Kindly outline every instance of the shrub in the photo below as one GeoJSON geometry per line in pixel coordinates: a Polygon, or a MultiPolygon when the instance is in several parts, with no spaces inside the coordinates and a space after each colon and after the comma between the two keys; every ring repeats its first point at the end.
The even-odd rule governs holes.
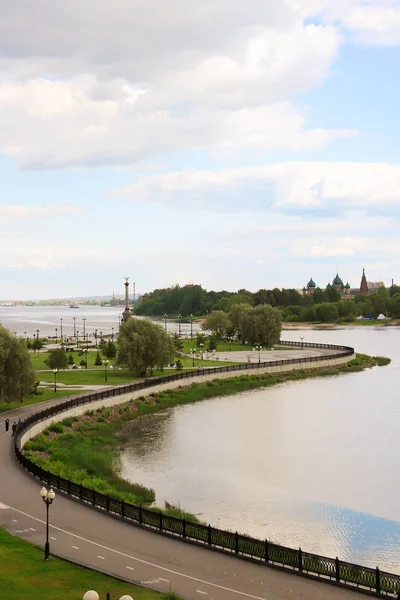
{"type": "Polygon", "coordinates": [[[52,423],[48,428],[49,431],[55,433],[63,433],[64,429],[61,423],[52,423]]]}

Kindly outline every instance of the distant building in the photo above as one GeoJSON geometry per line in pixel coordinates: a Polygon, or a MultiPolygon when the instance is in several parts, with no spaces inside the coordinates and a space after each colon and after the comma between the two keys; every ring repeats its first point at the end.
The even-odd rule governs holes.
{"type": "Polygon", "coordinates": [[[315,292],[316,286],[315,281],[314,283],[313,278],[311,278],[306,287],[303,287],[303,295],[308,295],[313,296],[315,292]]]}
{"type": "Polygon", "coordinates": [[[360,294],[367,294],[368,292],[368,285],[365,274],[365,269],[363,269],[362,280],[361,278],[360,289],[360,294]]]}

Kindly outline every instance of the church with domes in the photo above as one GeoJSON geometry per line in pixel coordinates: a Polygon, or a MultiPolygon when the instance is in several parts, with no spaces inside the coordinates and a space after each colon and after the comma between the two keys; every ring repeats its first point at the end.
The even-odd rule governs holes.
{"type": "MultiPolygon", "coordinates": [[[[365,274],[365,269],[363,269],[363,272],[360,285],[360,288],[352,289],[348,281],[345,285],[337,271],[336,275],[331,284],[329,282],[327,287],[330,286],[334,288],[339,292],[341,299],[347,300],[349,299],[353,299],[355,295],[363,294],[367,294],[371,292],[368,285],[365,274]]],[[[314,296],[317,286],[312,277],[311,278],[305,287],[303,287],[302,292],[303,296],[314,296]]]]}

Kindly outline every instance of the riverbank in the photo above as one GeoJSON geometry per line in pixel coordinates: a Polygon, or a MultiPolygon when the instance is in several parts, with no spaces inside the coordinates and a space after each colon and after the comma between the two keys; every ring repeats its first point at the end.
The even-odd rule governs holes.
{"type": "MultiPolygon", "coordinates": [[[[356,358],[345,364],[333,367],[306,369],[293,372],[257,375],[241,375],[237,377],[222,379],[215,379],[204,384],[193,383],[189,386],[151,394],[147,397],[143,396],[125,403],[95,410],[88,410],[80,417],[69,417],[58,423],[53,424],[26,444],[24,450],[29,458],[47,470],[102,493],[107,494],[137,505],[152,505],[155,500],[155,491],[140,485],[131,484],[118,476],[119,465],[118,460],[119,450],[126,440],[124,424],[136,418],[161,410],[218,396],[230,395],[259,388],[265,388],[288,381],[302,380],[307,378],[329,376],[360,371],[374,366],[388,364],[390,359],[357,354],[356,358]]],[[[166,507],[165,513],[186,518],[192,520],[197,520],[194,516],[173,507],[166,507]]],[[[161,510],[153,506],[153,510],[161,510]]]]}
{"type": "Polygon", "coordinates": [[[339,323],[331,322],[333,323],[313,322],[282,322],[282,330],[305,329],[312,329],[337,330],[345,328],[371,326],[380,328],[387,327],[400,327],[400,319],[386,320],[363,319],[363,320],[339,323]]]}

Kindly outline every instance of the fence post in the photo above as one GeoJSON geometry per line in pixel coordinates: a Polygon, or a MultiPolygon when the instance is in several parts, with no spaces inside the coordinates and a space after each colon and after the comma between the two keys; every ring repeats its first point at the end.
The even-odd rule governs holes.
{"type": "Polygon", "coordinates": [[[92,502],[93,506],[96,506],[96,492],[97,491],[93,490],[93,495],[92,502]]]}
{"type": "Polygon", "coordinates": [[[68,483],[68,494],[71,494],[71,481],[69,478],[68,483]]]}
{"type": "Polygon", "coordinates": [[[186,520],[187,519],[183,518],[182,523],[183,528],[182,529],[182,537],[185,538],[186,536],[186,520]]]}
{"type": "Polygon", "coordinates": [[[376,567],[376,593],[379,594],[380,594],[381,590],[380,577],[380,571],[378,567],[376,567]]]}
{"type": "Polygon", "coordinates": [[[269,543],[267,539],[265,541],[264,547],[265,545],[265,557],[264,557],[266,562],[268,563],[269,561],[269,543]]]}
{"type": "Polygon", "coordinates": [[[81,483],[80,485],[80,500],[84,499],[83,498],[83,487],[81,483]]]}
{"type": "Polygon", "coordinates": [[[239,552],[239,538],[237,530],[235,533],[235,553],[238,554],[239,552]]]}
{"type": "Polygon", "coordinates": [[[338,557],[337,556],[335,560],[336,572],[336,580],[338,584],[340,581],[340,562],[338,557]]]}
{"type": "Polygon", "coordinates": [[[125,503],[123,499],[121,502],[121,515],[124,519],[125,515],[125,503]]]}
{"type": "Polygon", "coordinates": [[[208,528],[208,544],[211,545],[212,543],[211,530],[211,526],[209,523],[208,528]]]}
{"type": "Polygon", "coordinates": [[[299,548],[298,553],[298,563],[299,572],[302,572],[303,570],[303,556],[301,548],[299,548]]]}
{"type": "Polygon", "coordinates": [[[159,528],[161,532],[163,529],[163,515],[162,511],[160,511],[159,516],[160,517],[159,520],[159,528]]]}
{"type": "Polygon", "coordinates": [[[107,495],[106,498],[106,509],[108,513],[110,510],[110,502],[109,495],[107,495]]]}

